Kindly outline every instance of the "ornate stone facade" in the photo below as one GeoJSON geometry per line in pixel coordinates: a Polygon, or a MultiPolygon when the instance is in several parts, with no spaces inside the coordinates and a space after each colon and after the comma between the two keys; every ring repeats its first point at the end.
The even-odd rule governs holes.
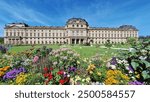
{"type": "Polygon", "coordinates": [[[88,23],[85,19],[79,18],[72,18],[67,21],[65,26],[60,27],[48,26],[30,26],[24,23],[11,23],[6,25],[4,29],[4,43],[7,44],[54,44],[58,43],[65,44],[63,43],[70,44],[80,44],[88,42],[91,43],[96,44],[100,44],[104,43],[108,40],[109,40],[113,43],[127,42],[126,41],[126,39],[129,37],[138,37],[138,31],[134,26],[130,25],[123,25],[117,28],[99,27],[90,27],[88,23]]]}

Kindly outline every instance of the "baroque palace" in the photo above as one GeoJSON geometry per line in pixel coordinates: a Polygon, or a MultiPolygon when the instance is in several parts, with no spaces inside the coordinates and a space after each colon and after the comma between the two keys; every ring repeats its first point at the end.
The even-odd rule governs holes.
{"type": "Polygon", "coordinates": [[[138,37],[138,29],[131,25],[123,25],[119,27],[115,28],[101,27],[90,27],[88,23],[85,19],[79,18],[70,18],[66,23],[66,25],[61,27],[62,26],[30,26],[24,23],[10,23],[5,25],[4,32],[4,43],[7,44],[59,44],[82,44],[87,42],[89,43],[96,44],[100,44],[104,43],[108,40],[112,43],[117,43],[126,42],[127,38],[130,37],[138,37]]]}

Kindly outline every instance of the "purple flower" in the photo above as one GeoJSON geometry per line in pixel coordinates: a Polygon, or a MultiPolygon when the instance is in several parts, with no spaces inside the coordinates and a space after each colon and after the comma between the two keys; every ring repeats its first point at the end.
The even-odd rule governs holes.
{"type": "Polygon", "coordinates": [[[2,53],[6,53],[7,50],[9,50],[5,47],[0,45],[0,50],[2,53]]]}
{"type": "Polygon", "coordinates": [[[111,65],[116,65],[117,63],[116,57],[113,57],[110,62],[111,65]]]}
{"type": "Polygon", "coordinates": [[[16,78],[17,75],[22,72],[26,72],[26,70],[22,67],[18,68],[19,69],[16,68],[8,72],[3,76],[3,80],[8,79],[12,79],[16,78]]]}
{"type": "Polygon", "coordinates": [[[133,81],[128,83],[130,85],[143,85],[143,83],[138,81],[133,81]]]}
{"type": "Polygon", "coordinates": [[[128,66],[129,70],[130,71],[134,72],[133,67],[132,66],[128,66]]]}
{"type": "Polygon", "coordinates": [[[71,67],[67,70],[69,70],[69,72],[74,72],[78,69],[75,67],[71,67]]]}

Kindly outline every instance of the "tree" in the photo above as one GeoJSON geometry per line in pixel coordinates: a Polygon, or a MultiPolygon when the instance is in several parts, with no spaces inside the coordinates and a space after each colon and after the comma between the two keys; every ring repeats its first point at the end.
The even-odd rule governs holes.
{"type": "Polygon", "coordinates": [[[0,37],[0,44],[3,44],[4,42],[4,38],[0,37]]]}
{"type": "Polygon", "coordinates": [[[128,37],[130,38],[127,38],[127,43],[131,45],[132,46],[134,46],[137,42],[137,38],[132,37],[128,37]]]}
{"type": "Polygon", "coordinates": [[[107,40],[105,44],[106,47],[109,48],[112,46],[112,45],[110,41],[111,40],[107,40]]]}

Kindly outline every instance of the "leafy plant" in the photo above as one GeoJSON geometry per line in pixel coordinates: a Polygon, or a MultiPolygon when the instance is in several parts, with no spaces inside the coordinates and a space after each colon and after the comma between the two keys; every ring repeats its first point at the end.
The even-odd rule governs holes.
{"type": "Polygon", "coordinates": [[[150,84],[150,40],[148,40],[146,41],[138,42],[136,46],[131,46],[133,47],[128,50],[130,51],[123,52],[119,58],[122,61],[123,60],[127,61],[126,65],[122,63],[121,63],[118,65],[124,67],[124,72],[128,74],[133,77],[135,78],[132,80],[136,80],[138,81],[146,84],[150,84]],[[126,71],[126,70],[130,70],[130,71],[126,71]],[[128,73],[131,72],[132,69],[132,73],[128,73]]]}

